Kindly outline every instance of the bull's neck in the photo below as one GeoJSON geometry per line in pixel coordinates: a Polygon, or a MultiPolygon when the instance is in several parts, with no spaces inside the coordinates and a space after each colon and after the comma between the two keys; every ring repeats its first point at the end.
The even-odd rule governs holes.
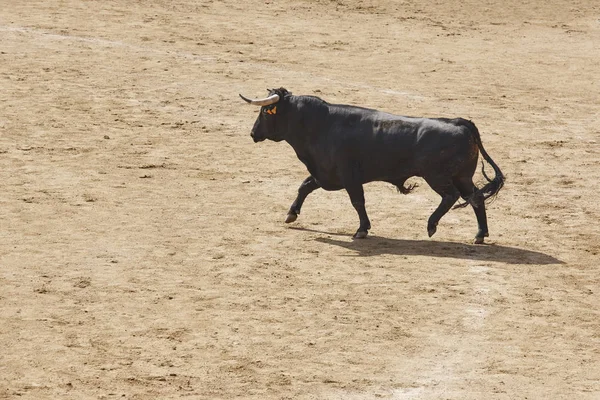
{"type": "Polygon", "coordinates": [[[296,138],[294,139],[286,139],[286,141],[294,150],[297,156],[300,160],[306,164],[307,160],[312,159],[311,150],[310,152],[311,147],[306,140],[300,140],[296,138]]]}
{"type": "Polygon", "coordinates": [[[293,114],[289,121],[288,131],[285,139],[293,148],[296,152],[299,158],[311,156],[311,148],[314,148],[321,134],[327,127],[329,110],[327,104],[319,99],[308,96],[300,96],[295,99],[293,114]]]}
{"type": "Polygon", "coordinates": [[[294,150],[298,158],[307,168],[312,175],[316,174],[315,166],[317,165],[318,155],[318,132],[304,132],[285,139],[294,150]]]}

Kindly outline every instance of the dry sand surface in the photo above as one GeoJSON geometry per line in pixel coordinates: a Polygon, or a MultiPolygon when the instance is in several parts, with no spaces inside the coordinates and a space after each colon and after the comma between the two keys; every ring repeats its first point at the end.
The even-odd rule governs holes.
{"type": "Polygon", "coordinates": [[[0,1],[0,398],[39,399],[232,399],[600,399],[600,105],[600,4],[596,1],[414,1],[368,0],[306,1],[78,0],[0,1]],[[287,143],[253,143],[249,134],[258,110],[241,102],[238,93],[257,98],[279,85],[297,94],[317,95],[331,102],[361,105],[403,115],[465,117],[478,124],[485,147],[507,176],[506,186],[488,207],[491,234],[485,246],[470,245],[477,226],[471,208],[449,211],[432,239],[427,237],[426,222],[440,199],[424,182],[410,195],[399,194],[390,184],[374,183],[364,186],[373,227],[367,240],[351,240],[359,221],[345,192],[316,191],[308,198],[297,223],[282,223],[306,171],[287,143]]]}

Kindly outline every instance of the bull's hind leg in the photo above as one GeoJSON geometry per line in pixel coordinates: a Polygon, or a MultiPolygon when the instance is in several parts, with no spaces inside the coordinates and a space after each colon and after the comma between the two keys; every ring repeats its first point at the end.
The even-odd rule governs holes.
{"type": "Polygon", "coordinates": [[[346,190],[349,195],[352,204],[357,212],[359,216],[360,224],[358,229],[353,238],[358,239],[364,238],[368,236],[368,231],[371,227],[370,221],[366,212],[363,186],[360,184],[352,184],[354,185],[347,186],[346,190]]]}
{"type": "Polygon", "coordinates": [[[288,223],[294,222],[299,214],[304,201],[309,194],[320,187],[320,186],[316,181],[313,176],[309,176],[309,177],[305,179],[298,189],[298,194],[296,198],[292,204],[288,212],[285,222],[288,223]]]}
{"type": "Polygon", "coordinates": [[[474,240],[475,245],[484,243],[484,238],[489,236],[484,198],[482,194],[476,195],[477,188],[473,183],[471,177],[467,177],[463,178],[455,179],[455,184],[459,190],[463,199],[471,204],[477,219],[478,226],[478,230],[474,240]]]}
{"type": "Polygon", "coordinates": [[[437,226],[441,218],[449,211],[460,196],[460,192],[454,185],[451,180],[444,181],[428,179],[426,177],[425,179],[432,189],[438,193],[443,198],[437,208],[432,214],[429,219],[427,229],[429,237],[433,236],[437,230],[437,226]]]}

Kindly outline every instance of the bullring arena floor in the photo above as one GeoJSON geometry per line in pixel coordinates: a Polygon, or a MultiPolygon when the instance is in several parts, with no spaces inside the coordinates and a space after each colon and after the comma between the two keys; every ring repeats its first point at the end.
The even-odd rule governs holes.
{"type": "Polygon", "coordinates": [[[595,1],[326,1],[58,0],[17,2],[4,0],[0,13],[0,398],[14,399],[458,399],[600,399],[600,237],[598,200],[600,173],[600,6],[595,1]],[[317,95],[331,102],[361,105],[403,115],[465,117],[478,124],[485,147],[507,176],[506,186],[488,207],[490,235],[485,246],[471,245],[477,224],[470,208],[451,211],[443,218],[433,239],[427,237],[426,222],[440,198],[423,183],[407,197],[382,182],[364,186],[373,227],[369,239],[352,241],[358,220],[345,192],[315,192],[309,197],[297,222],[288,226],[282,222],[306,171],[286,143],[253,143],[249,134],[258,110],[241,102],[238,92],[255,98],[280,85],[297,94],[317,95]]]}

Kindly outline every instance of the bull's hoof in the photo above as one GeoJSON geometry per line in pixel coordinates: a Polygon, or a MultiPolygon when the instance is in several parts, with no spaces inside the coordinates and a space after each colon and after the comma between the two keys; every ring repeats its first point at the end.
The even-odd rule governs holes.
{"type": "Polygon", "coordinates": [[[289,213],[288,212],[286,219],[285,218],[285,223],[290,223],[296,221],[297,217],[297,214],[289,213]]]}
{"type": "Polygon", "coordinates": [[[354,234],[353,238],[356,239],[362,239],[367,237],[368,233],[367,231],[358,231],[354,234]]]}
{"type": "Polygon", "coordinates": [[[475,237],[474,242],[472,243],[477,244],[483,244],[484,242],[484,237],[475,237]]]}
{"type": "Polygon", "coordinates": [[[429,226],[427,232],[428,230],[428,236],[431,237],[435,234],[437,230],[437,226],[435,225],[431,226],[429,226]]]}

